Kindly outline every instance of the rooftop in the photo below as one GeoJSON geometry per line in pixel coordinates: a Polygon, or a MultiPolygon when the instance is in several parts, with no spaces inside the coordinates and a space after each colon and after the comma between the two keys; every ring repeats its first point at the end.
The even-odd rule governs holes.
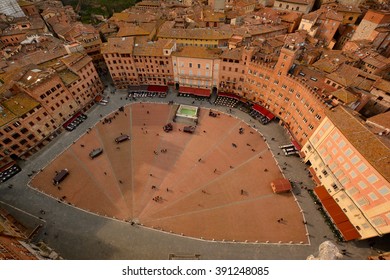
{"type": "Polygon", "coordinates": [[[337,106],[334,110],[326,110],[326,114],[333,123],[341,132],[356,149],[387,181],[390,181],[390,148],[365,126],[363,121],[354,116],[350,110],[341,106],[337,106]]]}
{"type": "Polygon", "coordinates": [[[36,101],[32,98],[26,94],[22,93],[19,93],[6,100],[2,102],[3,107],[5,107],[11,111],[15,116],[19,117],[23,115],[39,105],[40,103],[36,101]]]}
{"type": "Polygon", "coordinates": [[[343,88],[341,89],[339,89],[333,92],[332,91],[332,95],[336,97],[338,99],[342,101],[343,103],[348,104],[352,103],[358,100],[359,98],[354,94],[348,90],[343,88]]]}
{"type": "Polygon", "coordinates": [[[373,85],[373,87],[379,89],[388,93],[390,93],[390,82],[382,79],[380,79],[376,81],[373,85]]]}
{"type": "Polygon", "coordinates": [[[374,116],[367,119],[367,122],[384,128],[385,129],[390,130],[390,111],[388,111],[374,116]]]}
{"type": "Polygon", "coordinates": [[[245,7],[249,5],[253,5],[256,4],[257,1],[253,0],[237,0],[236,2],[235,0],[235,5],[238,7],[245,7]]]}
{"type": "Polygon", "coordinates": [[[153,22],[149,23],[142,23],[138,24],[126,23],[122,23],[118,24],[119,26],[119,30],[117,34],[118,37],[140,36],[147,36],[151,34],[156,28],[156,24],[153,22]]]}
{"type": "Polygon", "coordinates": [[[17,2],[20,7],[31,5],[33,5],[33,3],[29,1],[22,0],[18,0],[17,2]]]}
{"type": "Polygon", "coordinates": [[[130,13],[126,12],[114,13],[112,17],[108,20],[110,21],[119,22],[123,21],[124,22],[148,22],[152,21],[156,19],[156,15],[147,11],[146,12],[139,13],[141,12],[135,13],[130,13]]]}
{"type": "Polygon", "coordinates": [[[137,42],[134,46],[133,51],[133,55],[144,56],[164,56],[164,49],[168,47],[172,47],[174,45],[171,45],[173,40],[169,39],[161,39],[157,41],[152,41],[148,42],[138,43],[140,41],[135,41],[137,42]]]}
{"type": "Polygon", "coordinates": [[[223,51],[223,52],[220,57],[223,59],[230,59],[237,60],[241,60],[242,56],[243,47],[241,47],[239,48],[232,49],[230,50],[228,49],[223,51]]]}
{"type": "Polygon", "coordinates": [[[71,69],[76,72],[77,72],[86,65],[92,61],[91,57],[90,57],[84,53],[74,53],[70,54],[61,58],[60,60],[71,69]]]}
{"type": "Polygon", "coordinates": [[[22,85],[26,87],[30,87],[35,85],[38,83],[39,83],[51,75],[53,70],[49,71],[44,71],[40,69],[36,68],[29,70],[22,76],[22,77],[18,82],[22,85]]]}
{"type": "Polygon", "coordinates": [[[220,12],[216,12],[208,10],[204,10],[203,13],[203,21],[212,22],[224,22],[224,21],[226,17],[224,13],[220,12]]]}
{"type": "Polygon", "coordinates": [[[0,103],[0,127],[9,123],[15,119],[17,118],[17,116],[7,108],[3,106],[0,103]]]}
{"type": "Polygon", "coordinates": [[[171,54],[173,55],[171,56],[182,57],[202,58],[205,59],[219,59],[221,52],[222,54],[222,50],[218,49],[210,49],[203,47],[190,46],[186,46],[171,54]]]}
{"type": "Polygon", "coordinates": [[[0,79],[3,83],[0,87],[0,95],[1,95],[8,91],[9,88],[13,82],[13,81],[17,80],[18,75],[21,75],[21,68],[19,67],[13,67],[11,68],[7,67],[5,72],[1,73],[0,74],[0,79]]]}
{"type": "Polygon", "coordinates": [[[315,0],[278,0],[276,1],[281,2],[294,3],[297,4],[308,5],[314,3],[315,0]]]}
{"type": "Polygon", "coordinates": [[[298,77],[302,79],[304,79],[304,83],[312,88],[317,90],[319,94],[327,94],[334,91],[334,88],[325,83],[325,77],[326,79],[325,73],[324,73],[313,68],[301,65],[300,65],[296,67],[294,72],[296,77],[298,77]]]}
{"type": "Polygon", "coordinates": [[[134,38],[135,37],[123,37],[121,38],[109,38],[107,43],[103,44],[101,47],[101,52],[102,54],[109,53],[119,53],[128,54],[133,52],[134,38]]]}
{"type": "Polygon", "coordinates": [[[340,23],[343,19],[343,15],[334,10],[325,8],[321,8],[318,10],[314,11],[302,16],[302,19],[304,19],[312,21],[319,19],[325,20],[329,19],[331,20],[340,21],[340,23]]]}
{"type": "Polygon", "coordinates": [[[66,86],[67,86],[80,79],[80,77],[71,71],[67,69],[59,72],[58,73],[61,79],[65,85],[66,86]]]}
{"type": "Polygon", "coordinates": [[[172,28],[174,22],[165,22],[161,27],[160,31],[158,33],[158,37],[164,38],[181,39],[192,39],[215,40],[219,40],[228,39],[232,36],[232,32],[229,30],[222,30],[206,28],[182,29],[178,29],[172,28]]]}
{"type": "Polygon", "coordinates": [[[373,66],[374,66],[379,69],[383,69],[390,66],[390,58],[387,58],[379,54],[375,53],[369,53],[371,54],[361,60],[365,61],[364,62],[373,66]]]}
{"type": "Polygon", "coordinates": [[[344,64],[343,63],[336,71],[331,73],[327,75],[327,79],[328,78],[345,87],[354,87],[365,90],[369,91],[374,83],[378,77],[367,73],[357,68],[344,64]]]}
{"type": "Polygon", "coordinates": [[[361,11],[358,7],[359,6],[351,5],[348,6],[338,3],[336,7],[336,10],[341,12],[354,13],[359,13],[360,15],[361,11]]]}

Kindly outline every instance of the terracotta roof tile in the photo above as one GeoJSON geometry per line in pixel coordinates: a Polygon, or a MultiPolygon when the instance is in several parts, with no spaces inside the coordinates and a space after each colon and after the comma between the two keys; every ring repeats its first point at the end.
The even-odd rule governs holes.
{"type": "Polygon", "coordinates": [[[181,29],[173,28],[174,22],[167,22],[163,24],[158,33],[158,37],[162,38],[183,39],[196,39],[213,40],[217,40],[228,39],[232,36],[232,32],[229,30],[224,30],[204,28],[185,29],[181,29]]]}
{"type": "Polygon", "coordinates": [[[333,123],[348,140],[381,175],[388,181],[390,181],[390,148],[377,136],[366,127],[363,121],[354,116],[348,109],[338,105],[334,110],[326,110],[326,114],[333,123]]]}
{"type": "Polygon", "coordinates": [[[375,125],[383,127],[385,129],[390,130],[390,111],[387,111],[387,112],[376,115],[367,119],[368,124],[369,123],[373,123],[375,125]]]}
{"type": "Polygon", "coordinates": [[[171,54],[173,55],[171,56],[184,57],[202,58],[209,59],[214,59],[219,58],[219,57],[222,52],[222,50],[218,49],[210,49],[202,47],[190,46],[186,46],[171,54]]]}
{"type": "Polygon", "coordinates": [[[101,48],[101,53],[124,53],[128,54],[133,52],[134,41],[134,37],[123,37],[121,38],[109,38],[107,43],[103,44],[101,48]]]}

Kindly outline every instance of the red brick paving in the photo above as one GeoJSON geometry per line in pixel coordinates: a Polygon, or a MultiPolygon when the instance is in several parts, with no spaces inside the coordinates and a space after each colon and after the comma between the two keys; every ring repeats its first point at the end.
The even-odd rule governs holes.
{"type": "Polygon", "coordinates": [[[59,198],[65,195],[67,201],[80,208],[126,220],[137,219],[146,226],[157,228],[197,238],[258,242],[307,242],[306,232],[298,206],[290,193],[281,195],[273,194],[270,185],[271,181],[282,176],[267,146],[261,136],[241,121],[229,115],[221,114],[216,118],[209,117],[207,109],[201,109],[198,127],[193,135],[181,132],[185,124],[174,123],[174,130],[167,134],[161,129],[167,122],[171,122],[176,106],[169,106],[165,104],[135,104],[125,108],[125,112],[120,112],[111,115],[111,123],[99,123],[35,177],[32,182],[32,186],[59,198]],[[67,167],[71,174],[60,184],[60,191],[50,183],[56,171],[67,167]],[[103,146],[104,154],[93,160],[89,159],[88,155],[91,150],[103,146]],[[122,133],[131,135],[131,140],[118,144],[113,140],[122,133]],[[156,202],[151,199],[161,195],[162,201],[156,202]],[[240,127],[244,128],[244,134],[237,133],[240,127]],[[162,153],[161,149],[167,149],[167,153],[162,153]],[[283,217],[283,223],[276,222],[283,217]],[[246,192],[241,196],[241,188],[246,192]],[[232,147],[232,143],[236,144],[237,148],[232,147]]]}

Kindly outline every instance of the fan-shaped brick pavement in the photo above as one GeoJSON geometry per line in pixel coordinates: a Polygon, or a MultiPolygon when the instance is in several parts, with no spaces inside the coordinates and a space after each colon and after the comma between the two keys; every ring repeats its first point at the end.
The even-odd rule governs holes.
{"type": "Polygon", "coordinates": [[[161,127],[173,119],[177,105],[140,103],[125,107],[123,112],[119,111],[107,116],[34,177],[31,183],[33,187],[85,210],[127,221],[135,220],[145,226],[191,237],[212,240],[259,242],[280,242],[307,243],[308,239],[300,210],[292,194],[274,194],[270,187],[270,181],[283,176],[261,135],[240,120],[222,113],[216,118],[209,117],[207,109],[200,109],[199,123],[194,134],[189,134],[182,132],[184,124],[173,122],[174,130],[166,134],[161,127]],[[71,173],[57,188],[52,183],[55,172],[65,168],[71,173]],[[91,160],[88,153],[101,146],[104,150],[103,155],[91,160]],[[129,134],[132,140],[118,144],[113,140],[121,134],[129,134]],[[239,135],[239,128],[244,128],[244,133],[239,135]]]}

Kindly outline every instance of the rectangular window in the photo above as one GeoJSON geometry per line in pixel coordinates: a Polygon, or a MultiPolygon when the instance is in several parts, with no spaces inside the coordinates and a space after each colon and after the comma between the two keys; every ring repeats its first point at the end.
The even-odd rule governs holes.
{"type": "Polygon", "coordinates": [[[13,135],[12,133],[12,138],[17,139],[21,136],[20,135],[19,133],[14,133],[13,135]]]}
{"type": "Polygon", "coordinates": [[[352,204],[348,206],[348,209],[351,211],[355,210],[357,208],[352,204]]]}
{"type": "Polygon", "coordinates": [[[339,178],[343,176],[344,174],[342,170],[338,170],[335,174],[336,177],[339,178]]]}
{"type": "Polygon", "coordinates": [[[20,147],[20,146],[16,144],[12,146],[11,145],[11,149],[15,151],[16,150],[20,147]]]}
{"type": "Polygon", "coordinates": [[[371,198],[370,199],[374,201],[378,199],[378,198],[375,193],[372,192],[367,195],[371,198]]]}
{"type": "Polygon", "coordinates": [[[357,174],[353,171],[352,171],[348,174],[350,174],[351,178],[356,178],[357,176],[357,174]]]}
{"type": "Polygon", "coordinates": [[[359,181],[358,184],[359,187],[363,189],[365,189],[367,187],[366,183],[362,182],[364,181],[359,181]]]}
{"type": "Polygon", "coordinates": [[[360,158],[356,156],[354,156],[351,160],[352,163],[355,164],[359,162],[360,160],[360,158]]]}
{"type": "Polygon", "coordinates": [[[359,190],[357,188],[353,187],[349,189],[348,192],[349,195],[355,195],[359,190]]]}
{"type": "Polygon", "coordinates": [[[372,218],[372,223],[376,226],[380,226],[384,224],[385,222],[383,218],[381,217],[377,217],[373,219],[372,218]]]}
{"type": "Polygon", "coordinates": [[[368,182],[372,184],[378,181],[378,177],[377,176],[373,174],[374,175],[372,175],[367,178],[368,182]]]}
{"type": "Polygon", "coordinates": [[[338,146],[341,148],[343,148],[346,144],[344,140],[343,140],[339,142],[338,146]]]}
{"type": "Polygon", "coordinates": [[[363,223],[362,226],[364,229],[369,229],[370,227],[371,226],[367,223],[363,223]]]}
{"type": "Polygon", "coordinates": [[[378,191],[382,196],[385,196],[389,194],[390,193],[390,189],[386,186],[381,187],[378,191]]]}
{"type": "Polygon", "coordinates": [[[363,163],[361,165],[360,164],[358,168],[359,172],[365,172],[363,171],[367,170],[367,166],[363,163]]]}
{"type": "Polygon", "coordinates": [[[365,198],[363,197],[358,200],[357,201],[357,202],[359,206],[363,206],[368,205],[368,200],[365,198]]]}
{"type": "Polygon", "coordinates": [[[352,155],[353,151],[349,148],[343,153],[348,157],[351,155],[352,155]]]}
{"type": "Polygon", "coordinates": [[[343,166],[345,170],[349,170],[350,169],[350,165],[347,163],[346,162],[343,166]]]}
{"type": "Polygon", "coordinates": [[[348,178],[344,177],[340,182],[343,186],[350,182],[348,178]]]}

